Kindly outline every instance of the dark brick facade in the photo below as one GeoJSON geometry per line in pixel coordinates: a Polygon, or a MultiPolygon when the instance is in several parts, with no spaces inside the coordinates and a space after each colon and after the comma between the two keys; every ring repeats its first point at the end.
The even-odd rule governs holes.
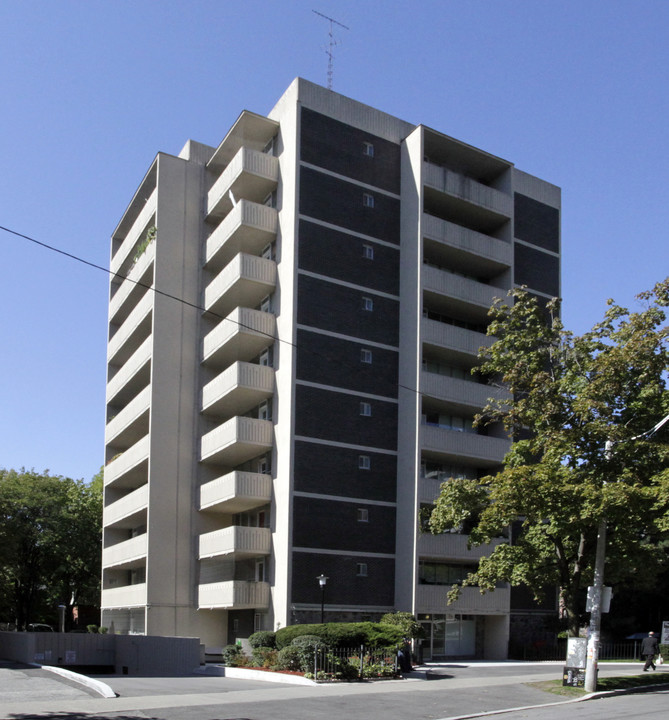
{"type": "Polygon", "coordinates": [[[298,279],[298,298],[297,321],[300,325],[305,325],[340,334],[393,346],[399,345],[399,301],[376,295],[363,289],[353,288],[302,275],[298,279]],[[365,298],[372,299],[372,310],[364,309],[365,298]]]}
{"type": "Polygon", "coordinates": [[[297,363],[296,376],[298,380],[304,380],[346,389],[391,397],[397,397],[398,369],[398,355],[396,351],[373,347],[363,341],[350,341],[322,334],[299,329],[297,336],[297,363]],[[371,362],[362,362],[363,353],[366,360],[371,358],[371,362]]]}
{"type": "Polygon", "coordinates": [[[516,192],[514,198],[514,236],[519,239],[555,253],[559,252],[560,221],[559,210],[516,192]]]}
{"type": "Polygon", "coordinates": [[[396,482],[397,460],[395,455],[340,447],[318,443],[296,441],[294,461],[294,490],[346,497],[357,497],[392,502],[396,501],[396,482]],[[369,459],[369,469],[363,469],[359,467],[361,454],[369,459]]]}
{"type": "Polygon", "coordinates": [[[394,450],[397,446],[397,403],[365,398],[357,395],[305,386],[297,384],[295,391],[295,434],[302,436],[367,447],[394,450]],[[362,401],[371,405],[371,416],[360,415],[362,401]]]}
{"type": "Polygon", "coordinates": [[[381,292],[395,295],[399,295],[399,276],[400,256],[399,249],[390,247],[302,220],[299,226],[299,269],[326,275],[338,280],[368,287],[381,292]],[[365,256],[366,246],[371,249],[372,259],[365,256]]]}
{"type": "Polygon", "coordinates": [[[400,236],[399,224],[400,218],[400,204],[399,199],[386,195],[317,171],[303,166],[300,171],[300,194],[299,209],[301,214],[331,224],[392,243],[399,244],[400,236]],[[374,207],[364,206],[365,194],[373,196],[374,207]]]}
{"type": "Polygon", "coordinates": [[[363,183],[375,186],[397,194],[400,192],[400,147],[396,144],[311,110],[303,108],[301,112],[301,159],[305,162],[351,178],[363,183]],[[370,143],[373,147],[373,155],[365,154],[365,143],[370,143]]]}
{"type": "Polygon", "coordinates": [[[316,578],[321,574],[325,574],[328,578],[325,590],[325,604],[334,604],[358,607],[367,605],[394,607],[394,560],[389,558],[362,558],[344,553],[334,555],[302,552],[293,552],[292,559],[292,603],[306,603],[321,604],[321,589],[316,578]],[[361,561],[367,565],[367,577],[357,576],[358,565],[361,561]]]}
{"type": "Polygon", "coordinates": [[[530,289],[556,297],[559,295],[560,262],[558,257],[527,246],[516,243],[514,247],[514,279],[516,284],[525,285],[530,289]]]}

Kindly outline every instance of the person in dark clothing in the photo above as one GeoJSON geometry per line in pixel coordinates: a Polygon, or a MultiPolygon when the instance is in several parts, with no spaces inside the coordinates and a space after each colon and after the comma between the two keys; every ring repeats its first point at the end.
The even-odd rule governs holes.
{"type": "Polygon", "coordinates": [[[659,644],[657,639],[655,636],[653,631],[651,631],[648,636],[642,640],[641,649],[641,654],[644,659],[645,657],[644,671],[648,671],[650,666],[654,671],[656,668],[654,660],[659,651],[659,644]]]}

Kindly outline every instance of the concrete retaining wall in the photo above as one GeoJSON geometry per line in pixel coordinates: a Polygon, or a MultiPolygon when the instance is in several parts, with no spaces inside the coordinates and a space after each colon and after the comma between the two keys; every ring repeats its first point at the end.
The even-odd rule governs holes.
{"type": "Polygon", "coordinates": [[[60,633],[0,632],[0,657],[8,660],[65,667],[88,666],[113,666],[117,674],[152,676],[175,676],[191,674],[200,664],[200,642],[198,638],[187,638],[129,635],[113,635],[60,633]]]}

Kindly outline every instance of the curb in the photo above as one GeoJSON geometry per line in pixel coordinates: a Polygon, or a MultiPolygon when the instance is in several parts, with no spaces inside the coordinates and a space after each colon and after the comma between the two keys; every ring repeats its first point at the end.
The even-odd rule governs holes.
{"type": "Polygon", "coordinates": [[[289,675],[267,671],[247,669],[217,665],[213,666],[209,665],[204,669],[198,669],[194,672],[204,675],[222,676],[232,678],[298,685],[318,686],[319,684],[311,680],[299,675],[289,675]]]}
{"type": "Polygon", "coordinates": [[[34,664],[34,666],[61,676],[74,682],[83,685],[89,689],[95,691],[104,698],[116,698],[117,696],[110,686],[100,681],[72,671],[59,667],[34,664]]]}

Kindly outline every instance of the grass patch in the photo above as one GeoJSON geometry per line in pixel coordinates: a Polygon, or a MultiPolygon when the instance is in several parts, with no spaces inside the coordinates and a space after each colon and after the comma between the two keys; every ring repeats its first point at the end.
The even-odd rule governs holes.
{"type": "MultiPolygon", "coordinates": [[[[669,673],[660,673],[656,674],[651,674],[602,678],[598,682],[597,691],[613,691],[617,690],[639,688],[652,685],[665,684],[669,684],[669,673]]],[[[585,689],[562,685],[562,680],[556,679],[531,683],[527,683],[527,685],[546,692],[564,697],[573,698],[581,697],[586,694],[585,689]]]]}

